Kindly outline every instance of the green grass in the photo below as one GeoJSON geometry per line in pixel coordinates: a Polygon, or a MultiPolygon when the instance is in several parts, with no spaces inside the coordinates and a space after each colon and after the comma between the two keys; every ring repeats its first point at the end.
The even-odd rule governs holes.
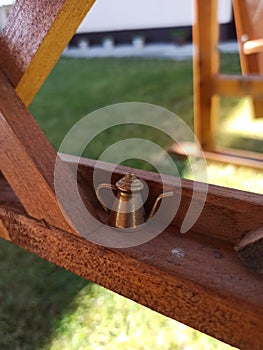
{"type": "MultiPolygon", "coordinates": [[[[207,350],[218,349],[223,350],[229,347],[213,339],[115,294],[46,262],[6,242],[0,241],[0,349],[9,350],[36,350],[75,350],[111,349],[124,350],[135,349],[190,350],[203,349],[207,350]]],[[[192,88],[192,70],[190,61],[182,62],[141,59],[89,59],[61,59],[46,82],[31,106],[31,111],[53,145],[57,150],[66,133],[77,121],[88,113],[110,104],[129,101],[146,102],[165,107],[182,117],[189,126],[193,127],[192,88]]],[[[209,182],[257,192],[263,192],[262,174],[254,170],[211,163],[208,167],[209,182]]],[[[171,142],[168,138],[154,133],[149,129],[137,130],[128,128],[123,130],[114,129],[94,140],[93,146],[86,150],[85,156],[97,158],[103,149],[118,139],[120,132],[125,139],[135,132],[136,137],[148,137],[165,147],[171,142]]],[[[235,111],[240,108],[238,100],[232,101],[224,100],[221,107],[220,126],[230,122],[235,111]]],[[[221,69],[225,72],[239,72],[239,67],[237,55],[224,55],[221,69]]],[[[241,134],[233,135],[234,128],[227,130],[229,144],[239,138],[241,134]]],[[[191,177],[185,164],[179,164],[182,175],[191,177]]],[[[130,165],[149,168],[147,164],[131,160],[130,165]]],[[[255,132],[252,137],[245,135],[257,149],[255,132]]],[[[225,140],[221,129],[218,136],[225,140]]]]}
{"type": "Polygon", "coordinates": [[[62,59],[53,71],[41,91],[32,104],[31,111],[49,138],[52,144],[57,148],[68,130],[81,118],[91,112],[108,105],[124,102],[144,102],[164,106],[179,115],[191,126],[193,122],[192,97],[192,70],[190,61],[181,62],[154,60],[118,59],[92,59],[88,60],[82,59],[62,59]]]}

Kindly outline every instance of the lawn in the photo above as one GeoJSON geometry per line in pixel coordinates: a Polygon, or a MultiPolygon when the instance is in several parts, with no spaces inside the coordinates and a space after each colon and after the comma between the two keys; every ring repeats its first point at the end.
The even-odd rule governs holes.
{"type": "MultiPolygon", "coordinates": [[[[140,349],[188,350],[205,349],[229,349],[230,347],[161,315],[69,273],[1,240],[0,245],[0,349],[36,350],[58,350],[115,349],[119,350],[140,349]]],[[[114,103],[134,101],[145,102],[165,107],[180,116],[189,126],[193,127],[192,69],[190,61],[184,61],[137,59],[68,59],[62,58],[57,64],[31,106],[31,111],[53,145],[57,150],[66,133],[80,118],[97,109],[114,103]]],[[[261,151],[259,140],[263,121],[248,120],[251,130],[245,133],[240,126],[240,112],[244,113],[247,104],[247,100],[223,100],[219,118],[218,133],[219,143],[261,151]]],[[[262,172],[230,165],[224,166],[211,162],[208,167],[209,182],[256,192],[263,192],[262,172]]],[[[104,135],[100,135],[86,151],[84,155],[95,159],[100,155],[101,151],[119,137],[120,129],[116,128],[104,135]]],[[[237,55],[224,55],[222,63],[222,72],[239,72],[239,61],[237,55]]],[[[139,130],[133,129],[136,134],[159,142],[165,148],[171,141],[166,137],[161,137],[148,129],[139,130]]],[[[186,165],[178,163],[182,177],[191,177],[186,165]]],[[[131,159],[130,165],[148,169],[148,165],[131,159]]],[[[131,128],[121,130],[122,137],[131,136],[131,128]]]]}

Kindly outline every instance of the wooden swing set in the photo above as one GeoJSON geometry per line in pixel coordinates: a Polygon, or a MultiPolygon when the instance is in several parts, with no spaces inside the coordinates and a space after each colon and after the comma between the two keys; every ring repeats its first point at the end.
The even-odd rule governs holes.
{"type": "MultiPolygon", "coordinates": [[[[169,227],[155,239],[137,247],[121,249],[110,249],[92,243],[85,239],[70,225],[61,212],[54,190],[54,166],[57,154],[27,109],[84,17],[93,5],[94,0],[35,0],[20,0],[14,5],[7,23],[0,36],[0,236],[61,267],[107,288],[150,308],[241,349],[261,350],[263,342],[263,282],[262,278],[263,264],[263,196],[255,194],[209,185],[205,207],[188,235],[180,235],[180,227],[190,203],[193,191],[193,181],[182,180],[182,198],[177,214],[169,227]],[[178,246],[185,251],[184,259],[179,259],[171,253],[178,246]]],[[[259,114],[263,90],[263,78],[257,75],[223,76],[218,73],[218,39],[217,0],[196,0],[196,21],[194,27],[194,43],[196,47],[194,59],[194,83],[196,132],[205,150],[215,154],[214,118],[217,95],[237,96],[254,95],[255,111],[259,114]]],[[[79,187],[83,188],[90,206],[95,212],[102,210],[95,195],[92,180],[95,161],[81,158],[79,165],[79,187]]],[[[164,191],[177,191],[177,187],[169,176],[165,176],[164,187],[158,174],[132,169],[135,174],[148,183],[150,189],[149,208],[156,196],[164,191]]],[[[249,44],[242,54],[257,57],[261,55],[259,38],[250,36],[249,40],[256,40],[257,48],[252,52],[247,52],[249,44]]],[[[128,169],[118,165],[111,180],[118,181],[128,169]]],[[[108,173],[107,165],[103,162],[95,164],[101,173],[108,173]]],[[[75,158],[68,156],[63,161],[68,164],[76,162],[75,158]]],[[[201,183],[196,186],[201,196],[204,190],[201,183]]],[[[233,1],[237,15],[238,1],[233,1]]],[[[254,73],[249,66],[246,73],[254,73]]],[[[239,29],[239,40],[243,35],[239,29]]]]}

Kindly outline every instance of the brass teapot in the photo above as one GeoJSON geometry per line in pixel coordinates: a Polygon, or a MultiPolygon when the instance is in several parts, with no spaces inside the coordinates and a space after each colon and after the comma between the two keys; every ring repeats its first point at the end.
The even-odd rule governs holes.
{"type": "Polygon", "coordinates": [[[100,203],[104,209],[109,215],[109,225],[114,227],[121,228],[136,228],[144,223],[150,219],[155,213],[162,198],[170,197],[175,194],[172,192],[168,192],[160,194],[156,199],[148,217],[146,218],[142,197],[141,193],[144,188],[144,184],[132,173],[126,173],[126,175],[118,181],[115,185],[109,184],[101,184],[97,187],[96,194],[98,199],[100,203]],[[114,200],[112,209],[110,210],[107,208],[100,195],[100,189],[110,189],[117,192],[116,198],[114,200]]]}

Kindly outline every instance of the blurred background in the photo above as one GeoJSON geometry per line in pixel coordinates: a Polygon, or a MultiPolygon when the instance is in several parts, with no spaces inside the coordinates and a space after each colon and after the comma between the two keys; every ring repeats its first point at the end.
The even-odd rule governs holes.
{"type": "MultiPolygon", "coordinates": [[[[181,117],[193,129],[193,99],[191,27],[193,13],[192,1],[166,0],[154,5],[147,0],[129,2],[125,0],[99,0],[85,19],[30,107],[31,112],[53,145],[57,149],[68,131],[75,123],[90,112],[111,104],[132,101],[150,103],[164,107],[181,117]]],[[[231,347],[175,321],[161,315],[90,282],[80,278],[2,240],[0,244],[0,348],[6,350],[20,350],[39,349],[43,350],[116,349],[124,350],[131,349],[176,349],[180,350],[215,349],[230,349],[231,347]]],[[[263,119],[252,119],[251,102],[248,98],[233,99],[221,98],[217,126],[218,145],[262,153],[263,119]]],[[[208,183],[252,192],[263,193],[263,179],[262,170],[208,161],[208,183]]],[[[237,47],[231,0],[219,1],[221,73],[241,73],[237,47]]],[[[156,130],[131,125],[111,129],[97,136],[85,151],[84,156],[95,159],[99,157],[102,151],[121,138],[143,137],[159,144],[167,150],[171,144],[171,140],[156,130]]],[[[0,29],[4,25],[13,1],[0,1],[0,29]]],[[[174,157],[181,177],[188,178],[192,176],[187,161],[174,157]]],[[[122,164],[154,171],[150,164],[131,158],[122,164]]]]}

